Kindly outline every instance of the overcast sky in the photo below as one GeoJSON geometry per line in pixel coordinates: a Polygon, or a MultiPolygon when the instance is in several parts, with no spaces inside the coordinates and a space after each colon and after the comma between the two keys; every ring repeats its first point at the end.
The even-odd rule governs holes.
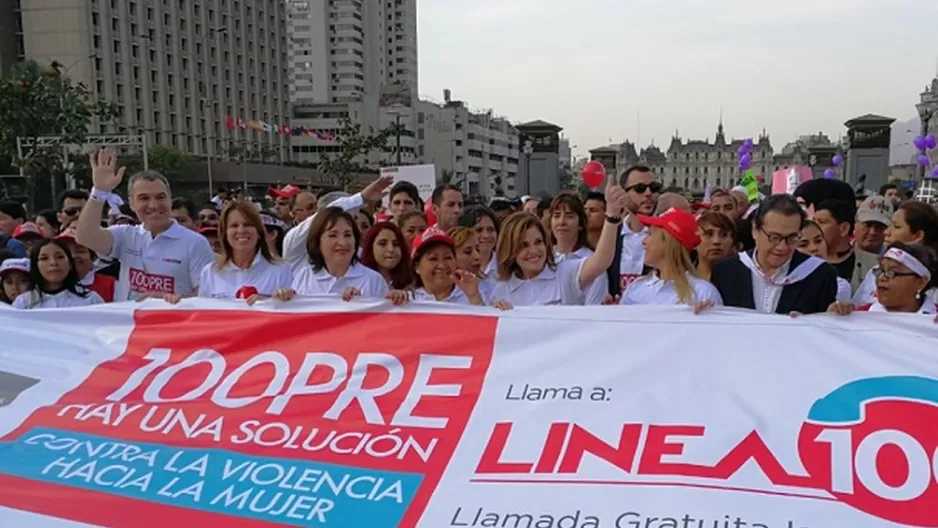
{"type": "Polygon", "coordinates": [[[756,136],[765,126],[777,150],[798,136],[822,131],[835,138],[844,133],[843,121],[869,112],[907,120],[914,116],[918,94],[935,75],[938,62],[938,3],[934,0],[754,0],[747,2],[728,0],[418,0],[420,94],[441,101],[444,87],[473,108],[491,108],[516,123],[540,118],[561,125],[581,156],[590,148],[638,138],[640,121],[641,144],[667,145],[676,128],[684,138],[713,138],[722,105],[726,131],[729,137],[756,136]]]}

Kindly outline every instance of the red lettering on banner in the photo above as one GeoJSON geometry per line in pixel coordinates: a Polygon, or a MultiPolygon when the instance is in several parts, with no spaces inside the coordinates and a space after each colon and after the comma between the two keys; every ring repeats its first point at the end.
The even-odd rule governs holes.
{"type": "Polygon", "coordinates": [[[640,424],[626,424],[622,427],[617,446],[610,445],[580,426],[573,424],[570,436],[558,473],[565,473],[572,474],[578,471],[585,454],[590,454],[613,465],[627,473],[631,471],[639,443],[642,428],[640,424]]]}
{"type": "Polygon", "coordinates": [[[704,437],[705,428],[697,426],[675,426],[649,425],[644,447],[639,465],[638,473],[650,475],[668,475],[679,474],[703,476],[704,472],[700,466],[689,464],[663,462],[662,457],[668,455],[682,455],[684,450],[684,443],[671,438],[675,436],[694,437],[704,437]]]}
{"type": "Polygon", "coordinates": [[[130,285],[130,290],[139,293],[175,293],[175,277],[166,275],[153,274],[136,268],[130,268],[128,276],[130,285]]]}
{"type": "MultiPolygon", "coordinates": [[[[37,410],[4,440],[15,439],[38,426],[108,437],[117,441],[167,444],[181,447],[220,449],[256,456],[320,462],[378,470],[422,474],[422,482],[400,524],[414,527],[441,478],[474,408],[491,361],[497,317],[420,314],[223,312],[177,310],[169,311],[138,311],[124,355],[99,365],[85,381],[53,405],[37,410]]],[[[0,502],[20,509],[55,512],[69,519],[118,527],[155,528],[184,522],[186,526],[224,524],[224,516],[109,495],[109,511],[135,511],[125,522],[74,502],[82,495],[63,494],[59,485],[31,481],[28,493],[4,494],[0,502]],[[49,495],[58,497],[55,509],[41,504],[49,495]]],[[[0,476],[0,489],[17,489],[10,477],[0,476]]]]}

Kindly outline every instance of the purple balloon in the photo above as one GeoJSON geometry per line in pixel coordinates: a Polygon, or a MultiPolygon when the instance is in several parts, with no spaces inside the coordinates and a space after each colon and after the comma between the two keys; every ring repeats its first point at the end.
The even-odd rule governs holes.
{"type": "Polygon", "coordinates": [[[752,162],[752,158],[750,154],[747,153],[740,157],[740,167],[742,171],[748,170],[751,166],[752,162]]]}
{"type": "Polygon", "coordinates": [[[844,161],[842,156],[838,154],[833,156],[832,161],[833,165],[836,166],[840,166],[843,162],[844,161]]]}
{"type": "Polygon", "coordinates": [[[913,145],[915,146],[917,150],[922,151],[926,150],[926,139],[921,136],[916,136],[913,140],[913,145]]]}
{"type": "Polygon", "coordinates": [[[933,149],[938,147],[938,139],[935,134],[929,134],[924,138],[925,142],[925,146],[929,149],[933,149]]]}
{"type": "Polygon", "coordinates": [[[923,167],[927,166],[930,164],[930,160],[928,156],[923,154],[918,157],[918,164],[923,167]]]}
{"type": "Polygon", "coordinates": [[[931,173],[932,176],[934,177],[938,177],[938,165],[936,165],[933,169],[931,173]]]}
{"type": "Polygon", "coordinates": [[[833,169],[829,168],[825,170],[823,174],[825,179],[835,179],[836,177],[836,173],[833,169]]]}
{"type": "Polygon", "coordinates": [[[754,144],[752,138],[748,138],[744,140],[743,145],[744,146],[748,149],[752,149],[752,148],[754,144]]]}
{"type": "Polygon", "coordinates": [[[738,154],[741,158],[746,155],[749,154],[750,151],[751,150],[744,145],[738,149],[738,154]]]}

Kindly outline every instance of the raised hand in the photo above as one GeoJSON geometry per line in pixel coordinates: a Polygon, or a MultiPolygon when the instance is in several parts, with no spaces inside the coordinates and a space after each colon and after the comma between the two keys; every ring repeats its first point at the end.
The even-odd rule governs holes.
{"type": "Polygon", "coordinates": [[[117,156],[116,152],[108,148],[104,148],[95,153],[94,152],[89,155],[90,164],[92,171],[92,177],[94,188],[104,192],[112,192],[121,182],[126,169],[125,167],[116,168],[117,162],[117,156]]]}
{"type": "Polygon", "coordinates": [[[460,288],[467,296],[471,297],[479,294],[479,286],[480,282],[478,277],[472,273],[464,270],[455,270],[450,277],[458,288],[460,288]]]}
{"type": "Polygon", "coordinates": [[[606,214],[610,216],[623,217],[626,207],[627,193],[617,182],[614,174],[609,174],[605,191],[606,209],[606,214]]]}
{"type": "Polygon", "coordinates": [[[381,176],[362,190],[361,193],[364,202],[368,204],[374,204],[381,200],[386,190],[393,184],[394,176],[387,175],[385,176],[381,176]]]}

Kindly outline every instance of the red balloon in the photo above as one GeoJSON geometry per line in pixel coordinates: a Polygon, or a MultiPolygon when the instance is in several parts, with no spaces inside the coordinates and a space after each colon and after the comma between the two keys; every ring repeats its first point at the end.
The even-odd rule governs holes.
{"type": "Polygon", "coordinates": [[[606,178],[606,173],[605,168],[600,161],[593,160],[588,162],[583,168],[581,173],[584,183],[591,188],[597,188],[602,185],[606,178]]]}
{"type": "Polygon", "coordinates": [[[242,286],[236,293],[236,299],[247,299],[253,295],[257,295],[259,293],[257,289],[253,286],[242,286]]]}
{"type": "Polygon", "coordinates": [[[428,226],[432,226],[436,224],[437,220],[432,208],[433,202],[429,201],[425,203],[425,214],[427,218],[428,226]]]}

